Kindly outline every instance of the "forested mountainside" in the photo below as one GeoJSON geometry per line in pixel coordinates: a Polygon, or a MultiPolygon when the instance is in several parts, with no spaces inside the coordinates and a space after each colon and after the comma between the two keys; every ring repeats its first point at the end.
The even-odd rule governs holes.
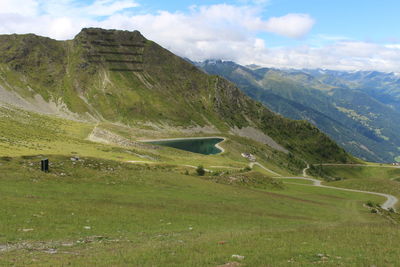
{"type": "Polygon", "coordinates": [[[196,64],[208,73],[220,75],[235,83],[249,96],[259,101],[272,110],[286,117],[298,120],[306,120],[312,123],[328,135],[349,152],[356,156],[370,161],[383,162],[394,162],[400,154],[400,113],[398,109],[398,93],[400,89],[399,77],[392,73],[368,72],[351,72],[320,70],[281,70],[270,68],[258,68],[241,66],[233,62],[226,62],[214,60],[196,64]]]}

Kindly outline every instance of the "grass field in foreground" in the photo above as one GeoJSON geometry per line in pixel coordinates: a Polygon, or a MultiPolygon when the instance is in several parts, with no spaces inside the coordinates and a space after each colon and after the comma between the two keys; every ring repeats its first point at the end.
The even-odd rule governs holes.
{"type": "MultiPolygon", "coordinates": [[[[388,266],[397,264],[400,248],[398,227],[381,215],[372,213],[362,205],[367,202],[383,203],[384,197],[314,187],[302,184],[282,184],[282,180],[273,180],[271,173],[257,166],[251,171],[245,169],[249,162],[241,156],[242,151],[255,154],[258,161],[275,172],[285,175],[299,175],[305,163],[244,138],[227,135],[228,139],[223,145],[227,152],[220,155],[206,156],[173,149],[137,146],[131,147],[96,143],[86,140],[95,125],[25,112],[0,108],[0,265],[21,266],[57,266],[61,265],[82,266],[88,265],[107,266],[215,266],[238,260],[230,257],[234,254],[246,256],[241,262],[248,266],[308,266],[315,263],[323,263],[328,266],[347,265],[361,266],[366,265],[388,266]],[[42,157],[49,157],[51,173],[45,174],[39,171],[39,162],[42,157]],[[204,177],[196,176],[194,167],[200,164],[215,171],[204,177]],[[148,163],[125,163],[130,160],[152,162],[148,163]],[[71,156],[80,156],[80,161],[70,160],[71,156]]],[[[359,179],[349,179],[343,182],[364,183],[360,176],[359,179]]],[[[399,183],[388,179],[391,173],[381,183],[399,183]]],[[[378,191],[388,188],[374,187],[378,191]]]]}
{"type": "Polygon", "coordinates": [[[313,183],[313,182],[309,180],[297,179],[292,179],[286,178],[288,179],[282,178],[280,180],[286,183],[294,183],[301,184],[312,185],[313,183]]]}
{"type": "Polygon", "coordinates": [[[398,263],[400,231],[398,227],[377,214],[372,214],[361,205],[367,201],[380,202],[384,200],[380,197],[301,185],[288,184],[278,188],[273,186],[259,189],[246,186],[219,184],[197,176],[185,175],[180,167],[164,165],[157,166],[128,164],[91,158],[82,158],[78,163],[62,156],[51,156],[51,172],[47,174],[38,171],[37,157],[3,158],[0,163],[0,249],[7,243],[9,250],[1,252],[0,264],[23,266],[85,265],[108,266],[112,265],[141,266],[214,266],[234,261],[230,255],[237,254],[245,256],[242,262],[248,266],[286,266],[290,263],[295,266],[306,266],[313,263],[324,263],[328,266],[347,265],[361,266],[370,264],[389,266],[398,263]]]}

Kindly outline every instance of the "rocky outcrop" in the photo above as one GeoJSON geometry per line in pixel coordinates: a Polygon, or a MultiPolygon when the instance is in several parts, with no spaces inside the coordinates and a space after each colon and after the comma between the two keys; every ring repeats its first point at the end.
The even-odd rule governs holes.
{"type": "Polygon", "coordinates": [[[284,153],[288,153],[289,151],[280,145],[276,142],[270,137],[261,131],[255,128],[251,127],[245,127],[240,129],[236,127],[233,127],[230,132],[233,134],[248,138],[253,140],[267,145],[275,149],[284,153]]]}

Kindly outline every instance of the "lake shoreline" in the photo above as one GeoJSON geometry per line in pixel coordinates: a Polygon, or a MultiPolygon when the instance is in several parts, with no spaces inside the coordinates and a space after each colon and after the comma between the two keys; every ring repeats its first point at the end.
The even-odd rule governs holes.
{"type": "Polygon", "coordinates": [[[207,137],[193,137],[175,138],[170,138],[158,139],[154,139],[136,140],[139,142],[148,143],[152,142],[165,141],[173,141],[188,140],[192,140],[211,139],[217,139],[215,138],[222,139],[222,140],[216,144],[214,146],[220,150],[221,150],[221,152],[214,154],[217,155],[221,154],[225,152],[225,149],[221,146],[219,145],[221,144],[227,140],[227,138],[226,137],[216,136],[209,136],[207,137]]]}

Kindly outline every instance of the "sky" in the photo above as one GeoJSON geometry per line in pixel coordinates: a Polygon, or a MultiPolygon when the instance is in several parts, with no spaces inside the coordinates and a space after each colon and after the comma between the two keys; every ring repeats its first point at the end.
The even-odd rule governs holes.
{"type": "Polygon", "coordinates": [[[138,30],[147,38],[156,42],[180,56],[196,61],[211,59],[231,60],[243,65],[255,64],[266,67],[287,68],[317,68],[353,71],[358,70],[373,70],[400,73],[400,1],[396,0],[207,0],[198,1],[184,0],[157,1],[153,0],[0,0],[0,34],[25,33],[32,33],[60,40],[72,39],[84,27],[100,27],[108,29],[138,30]]]}

